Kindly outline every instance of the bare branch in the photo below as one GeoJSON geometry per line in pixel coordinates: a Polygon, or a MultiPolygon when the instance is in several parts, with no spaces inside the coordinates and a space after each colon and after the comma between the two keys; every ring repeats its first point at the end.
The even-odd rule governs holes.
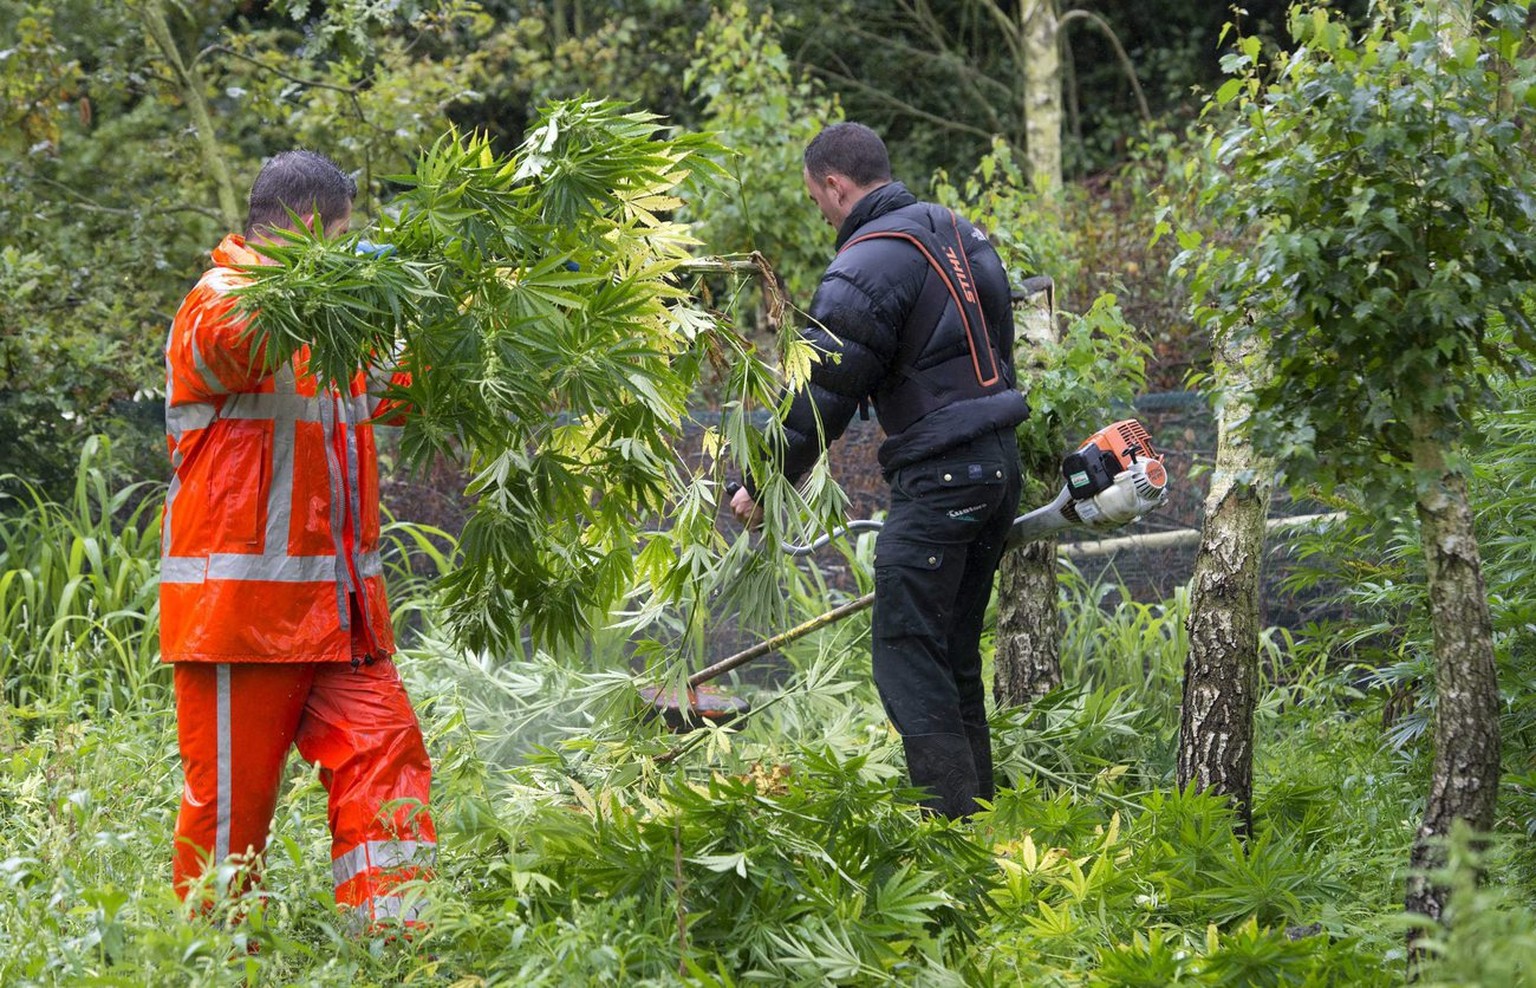
{"type": "Polygon", "coordinates": [[[1011,98],[1014,94],[1010,87],[977,68],[965,55],[946,47],[937,50],[920,47],[865,28],[854,26],[848,32],[854,36],[878,41],[886,48],[898,53],[904,53],[927,59],[945,60],[947,68],[953,69],[963,80],[973,83],[986,85],[1011,98]]]}
{"type": "Polygon", "coordinates": [[[315,88],[333,91],[347,95],[355,100],[363,85],[348,87],[326,82],[302,78],[251,56],[222,45],[212,45],[203,49],[198,55],[198,59],[212,52],[221,53],[245,62],[279,77],[307,88],[315,88]]]}
{"type": "MultiPolygon", "coordinates": [[[[1004,132],[1005,126],[997,111],[996,95],[1012,101],[1014,94],[1008,86],[976,68],[964,54],[949,50],[935,50],[922,47],[861,27],[850,27],[849,34],[857,38],[868,39],[896,53],[919,59],[936,61],[955,74],[955,79],[975,96],[974,105],[984,112],[987,125],[995,132],[1004,132]]],[[[807,65],[807,59],[801,58],[800,63],[828,78],[832,75],[830,58],[807,65]]],[[[843,77],[853,77],[852,70],[842,58],[837,57],[836,61],[843,77]]]]}
{"type": "Polygon", "coordinates": [[[1021,16],[1018,23],[993,0],[979,0],[979,6],[994,22],[1007,45],[1017,66],[1022,66],[1024,58],[1022,25],[1029,18],[1021,16]]]}
{"type": "Polygon", "coordinates": [[[1085,20],[1096,26],[1107,36],[1128,79],[1135,95],[1143,122],[1150,123],[1152,118],[1148,104],[1136,74],[1134,65],[1111,26],[1098,14],[1082,9],[1075,9],[1062,15],[1058,22],[1058,29],[1064,29],[1071,22],[1077,20],[1085,20]]]}
{"type": "Polygon", "coordinates": [[[241,214],[231,175],[214,129],[203,78],[194,64],[188,64],[177,45],[168,23],[161,0],[152,0],[141,7],[142,23],[177,78],[192,122],[208,173],[214,180],[223,221],[231,230],[240,224],[241,214]]]}
{"type": "Polygon", "coordinates": [[[989,140],[995,135],[986,130],[964,122],[940,116],[912,105],[860,80],[845,74],[823,70],[821,74],[829,81],[850,87],[901,112],[927,121],[942,128],[962,133],[967,133],[989,140]]]}
{"type": "Polygon", "coordinates": [[[130,216],[135,215],[135,210],[121,207],[107,206],[93,199],[81,192],[63,183],[45,176],[36,175],[35,180],[63,191],[74,201],[76,205],[91,211],[117,215],[130,216]]]}

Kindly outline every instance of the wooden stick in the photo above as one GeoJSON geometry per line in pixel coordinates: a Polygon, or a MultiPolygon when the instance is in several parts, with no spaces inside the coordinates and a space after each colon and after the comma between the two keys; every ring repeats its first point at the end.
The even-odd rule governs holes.
{"type": "Polygon", "coordinates": [[[758,274],[761,270],[757,261],[750,259],[734,259],[716,256],[707,256],[690,259],[679,264],[677,270],[689,273],[739,273],[758,274]]]}
{"type": "Polygon", "coordinates": [[[678,266],[677,270],[693,274],[719,273],[738,274],[755,274],[760,282],[763,295],[764,315],[769,328],[777,332],[782,323],[789,301],[779,278],[767,258],[760,251],[752,251],[746,259],[736,259],[717,256],[710,256],[689,259],[678,266]]]}

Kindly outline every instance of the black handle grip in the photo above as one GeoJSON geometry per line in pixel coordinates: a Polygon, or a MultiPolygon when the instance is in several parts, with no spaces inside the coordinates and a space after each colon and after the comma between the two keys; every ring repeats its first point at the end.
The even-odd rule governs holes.
{"type": "Polygon", "coordinates": [[[736,481],[732,480],[727,482],[724,488],[724,493],[727,500],[734,498],[735,494],[741,489],[742,485],[736,481]]]}

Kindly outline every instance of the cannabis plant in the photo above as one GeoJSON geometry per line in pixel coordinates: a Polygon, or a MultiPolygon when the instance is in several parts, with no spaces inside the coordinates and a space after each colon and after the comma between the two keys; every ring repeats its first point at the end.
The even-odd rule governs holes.
{"type": "MultiPolygon", "coordinates": [[[[445,135],[424,154],[367,242],[300,232],[265,250],[278,264],[254,269],[242,303],[256,313],[251,339],[274,367],[306,352],[311,368],[326,382],[345,381],[360,367],[403,369],[386,392],[409,409],[400,448],[409,461],[445,454],[468,460],[475,508],[462,534],[455,567],[444,579],[450,629],[465,646],[526,654],[527,634],[535,644],[571,643],[625,601],[631,629],[650,626],[668,605],[680,605],[696,640],[711,592],[723,589],[761,603],[772,600],[771,552],[756,554],[717,535],[714,519],[728,461],[737,474],[761,464],[765,438],[742,412],[776,404],[806,376],[817,354],[796,336],[785,336],[779,349],[784,380],[740,335],[694,306],[686,268],[695,242],[686,227],[668,219],[685,193],[716,176],[719,147],[698,134],[665,134],[654,116],[610,102],[568,101],[548,106],[515,153],[501,156],[484,136],[445,135]],[[691,394],[713,374],[728,399],[719,426],[701,427],[703,462],[689,462],[679,452],[691,394]]],[[[802,498],[780,480],[764,487],[771,542],[780,516],[805,514],[802,498]]],[[[823,517],[842,503],[835,486],[812,480],[813,517],[823,517]]]]}

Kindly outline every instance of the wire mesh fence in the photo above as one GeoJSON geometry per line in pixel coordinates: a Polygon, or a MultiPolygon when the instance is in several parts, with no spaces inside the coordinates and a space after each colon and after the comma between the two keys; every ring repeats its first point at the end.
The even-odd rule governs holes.
{"type": "MultiPolygon", "coordinates": [[[[1206,396],[1195,392],[1183,391],[1144,395],[1133,408],[1107,412],[1105,422],[1133,414],[1147,426],[1170,471],[1169,503],[1141,520],[1112,533],[1112,542],[1101,532],[1071,529],[1060,537],[1066,553],[1086,579],[1116,588],[1103,598],[1107,606],[1124,594],[1143,603],[1168,600],[1193,574],[1211,465],[1216,453],[1216,422],[1206,396]],[[1182,532],[1184,537],[1137,539],[1126,536],[1164,536],[1182,532]]],[[[831,470],[850,498],[849,519],[878,517],[888,507],[888,492],[879,467],[878,450],[885,436],[876,421],[855,418],[828,453],[831,470]]],[[[430,523],[453,533],[459,530],[468,506],[458,494],[464,479],[445,464],[417,478],[386,474],[384,499],[399,517],[430,523]]],[[[1296,629],[1335,613],[1326,589],[1297,595],[1281,585],[1296,563],[1288,551],[1289,536],[1284,529],[1273,531],[1267,540],[1260,618],[1267,624],[1296,629]]],[[[718,615],[718,629],[710,635],[708,660],[715,661],[755,641],[754,631],[738,628],[729,615],[718,615]]],[[[837,550],[825,549],[813,561],[831,589],[855,596],[854,578],[837,550]]],[[[692,463],[700,459],[702,429],[718,422],[718,412],[697,411],[679,439],[680,453],[692,463]]],[[[1271,517],[1316,514],[1318,505],[1295,502],[1280,491],[1271,506],[1271,517]]],[[[717,523],[725,530],[736,531],[736,522],[722,502],[717,523]]]]}

